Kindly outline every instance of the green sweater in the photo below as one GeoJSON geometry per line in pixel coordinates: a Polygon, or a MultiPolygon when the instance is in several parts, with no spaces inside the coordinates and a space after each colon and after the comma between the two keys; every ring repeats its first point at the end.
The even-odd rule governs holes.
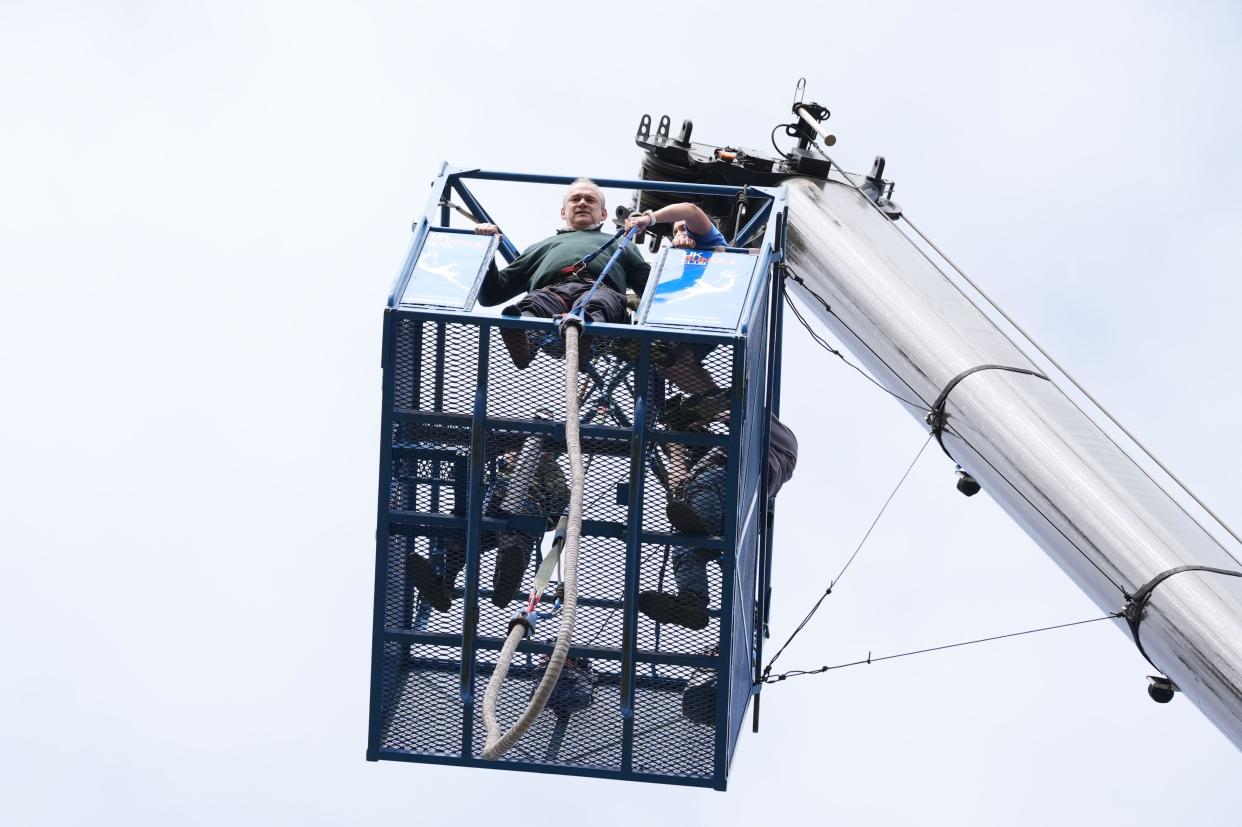
{"type": "MultiPolygon", "coordinates": [[[[531,292],[558,282],[561,278],[561,271],[597,249],[612,236],[597,230],[570,230],[566,229],[529,247],[507,267],[498,270],[492,265],[480,288],[479,303],[485,306],[496,305],[525,292],[531,292]]],[[[617,263],[609,273],[607,280],[615,290],[623,294],[628,289],[642,295],[650,272],[650,266],[632,243],[626,247],[617,263]]],[[[615,243],[591,262],[582,277],[597,278],[616,249],[615,243]]]]}

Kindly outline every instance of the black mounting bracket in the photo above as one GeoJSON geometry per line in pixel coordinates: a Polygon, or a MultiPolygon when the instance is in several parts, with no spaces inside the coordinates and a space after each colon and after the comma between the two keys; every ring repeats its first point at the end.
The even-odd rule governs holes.
{"type": "Polygon", "coordinates": [[[896,183],[884,180],[885,157],[877,154],[870,172],[867,176],[861,189],[877,206],[888,217],[893,220],[899,218],[902,211],[900,205],[890,199],[896,183]]]}

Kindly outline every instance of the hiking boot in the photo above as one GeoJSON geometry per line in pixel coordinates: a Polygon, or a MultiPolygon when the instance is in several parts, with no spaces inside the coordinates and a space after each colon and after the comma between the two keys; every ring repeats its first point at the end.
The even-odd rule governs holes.
{"type": "Polygon", "coordinates": [[[491,602],[498,607],[505,607],[516,597],[531,553],[530,544],[520,537],[509,536],[502,539],[498,549],[495,567],[493,574],[491,602]]]}
{"type": "Polygon", "coordinates": [[[672,595],[657,591],[642,591],[638,598],[638,608],[640,612],[659,623],[675,625],[694,630],[702,630],[708,626],[707,596],[692,592],[672,595]]]}
{"type": "MultiPolygon", "coordinates": [[[[589,708],[593,700],[593,690],[597,678],[588,658],[574,657],[567,657],[558,679],[547,699],[546,707],[559,716],[566,716],[589,708]]],[[[543,655],[538,662],[540,666],[546,669],[548,657],[543,655]]]]}
{"type": "Polygon", "coordinates": [[[434,565],[426,558],[416,553],[407,554],[406,567],[407,576],[413,586],[418,590],[420,597],[438,611],[445,612],[450,610],[453,598],[453,584],[444,580],[436,571],[434,565]]]}
{"type": "Polygon", "coordinates": [[[679,533],[694,535],[706,535],[711,533],[708,527],[687,501],[678,496],[676,490],[669,496],[666,507],[666,515],[671,526],[679,533]]]}
{"type": "Polygon", "coordinates": [[[531,343],[527,330],[501,327],[500,334],[513,363],[519,369],[525,369],[533,360],[537,352],[531,343]]]}
{"type": "MultiPolygon", "coordinates": [[[[711,725],[715,722],[717,679],[714,670],[696,669],[687,681],[681,697],[682,714],[689,720],[695,723],[711,725]]],[[[713,647],[706,654],[715,655],[717,650],[713,647]]]]}
{"type": "Polygon", "coordinates": [[[708,424],[721,414],[729,410],[731,404],[729,388],[717,388],[713,390],[686,396],[676,396],[667,403],[659,420],[670,430],[686,430],[694,425],[702,426],[708,424]]]}

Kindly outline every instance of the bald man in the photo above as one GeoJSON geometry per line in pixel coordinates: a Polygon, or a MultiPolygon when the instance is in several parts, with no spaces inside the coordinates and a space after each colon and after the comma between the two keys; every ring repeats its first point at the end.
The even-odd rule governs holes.
{"type": "MultiPolygon", "coordinates": [[[[607,217],[603,192],[592,180],[581,178],[574,181],[565,193],[560,212],[563,226],[555,235],[532,245],[508,266],[499,270],[492,266],[480,289],[479,302],[485,306],[494,306],[526,292],[526,296],[503,309],[503,315],[550,318],[566,313],[588,291],[611,257],[607,252],[576,272],[564,272],[583,258],[598,249],[612,237],[600,230],[607,217]]],[[[651,267],[633,245],[629,245],[584,309],[583,317],[589,321],[623,323],[629,318],[624,295],[628,289],[642,295],[651,267]]],[[[507,329],[500,331],[514,363],[519,368],[525,368],[534,358],[535,350],[524,330],[507,329]]],[[[490,235],[499,234],[499,228],[492,224],[479,224],[475,233],[490,235]]]]}

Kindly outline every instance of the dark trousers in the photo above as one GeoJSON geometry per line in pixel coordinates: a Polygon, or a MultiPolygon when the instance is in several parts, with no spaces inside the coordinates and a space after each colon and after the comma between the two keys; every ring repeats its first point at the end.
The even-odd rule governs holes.
{"type": "MultiPolygon", "coordinates": [[[[711,534],[720,534],[723,528],[727,473],[723,466],[710,466],[686,482],[682,495],[711,534]]],[[[709,594],[707,563],[720,557],[720,551],[677,546],[670,551],[674,577],[679,594],[697,594],[706,598],[709,594]]]]}
{"type": "MultiPolygon", "coordinates": [[[[571,281],[544,287],[528,294],[517,302],[506,307],[502,312],[506,315],[526,315],[544,318],[551,318],[568,312],[579,299],[591,289],[591,283],[580,281],[571,281]]],[[[595,322],[624,323],[628,320],[628,310],[624,296],[604,282],[596,290],[584,309],[583,318],[595,322]]]]}

